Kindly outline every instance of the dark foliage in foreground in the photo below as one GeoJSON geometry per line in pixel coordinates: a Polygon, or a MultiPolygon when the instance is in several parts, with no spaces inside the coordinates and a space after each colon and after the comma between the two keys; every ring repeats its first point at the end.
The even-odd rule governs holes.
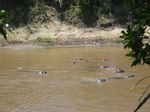
{"type": "Polygon", "coordinates": [[[6,30],[7,28],[5,24],[6,23],[5,12],[4,10],[0,10],[0,34],[2,34],[5,39],[7,39],[7,35],[6,30]]]}
{"type": "MultiPolygon", "coordinates": [[[[129,8],[129,10],[131,14],[131,22],[128,26],[126,31],[122,31],[122,36],[120,37],[122,40],[125,48],[131,49],[130,50],[130,52],[126,55],[133,59],[133,62],[131,66],[135,66],[139,64],[146,64],[150,65],[150,32],[146,29],[150,27],[150,12],[149,14],[150,8],[150,1],[148,0],[126,0],[126,2],[129,8]]],[[[137,107],[134,111],[135,112],[137,112],[146,102],[150,97],[150,93],[149,92],[146,96],[145,93],[145,91],[147,91],[150,86],[150,84],[143,93],[144,93],[142,101],[140,101],[138,106],[137,107]]],[[[148,77],[145,78],[149,78],[149,75],[148,77]]],[[[140,82],[143,80],[139,81],[140,82]]]]}
{"type": "Polygon", "coordinates": [[[150,27],[150,12],[149,14],[150,8],[150,1],[148,0],[135,0],[137,1],[131,0],[126,0],[129,2],[127,2],[131,12],[131,24],[129,25],[128,26],[126,31],[122,31],[122,36],[120,37],[123,41],[124,47],[127,48],[131,49],[131,51],[126,55],[133,58],[133,61],[132,66],[139,64],[150,64],[150,32],[147,31],[147,28],[150,27]]]}

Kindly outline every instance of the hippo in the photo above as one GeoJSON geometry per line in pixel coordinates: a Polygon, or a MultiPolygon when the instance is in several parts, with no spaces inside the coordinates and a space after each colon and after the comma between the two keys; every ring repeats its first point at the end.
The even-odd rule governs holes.
{"type": "Polygon", "coordinates": [[[81,62],[85,62],[89,63],[90,62],[86,59],[82,58],[77,58],[79,59],[74,59],[72,62],[72,64],[80,63],[81,62]]]}
{"type": "Polygon", "coordinates": [[[119,68],[119,69],[116,70],[116,73],[124,73],[126,71],[124,70],[119,68]]]}
{"type": "Polygon", "coordinates": [[[126,75],[125,78],[127,79],[135,77],[135,75],[133,74],[129,74],[131,75],[126,75]]]}
{"type": "Polygon", "coordinates": [[[72,61],[72,64],[76,64],[77,62],[76,61],[72,61]]]}
{"type": "Polygon", "coordinates": [[[102,60],[104,61],[102,62],[106,62],[110,60],[106,58],[102,60]]]}
{"type": "Polygon", "coordinates": [[[41,76],[42,75],[47,74],[47,71],[43,70],[38,72],[41,76]]]}
{"type": "Polygon", "coordinates": [[[100,68],[105,69],[110,69],[110,70],[114,68],[110,65],[103,65],[105,66],[101,66],[100,68]]]}
{"type": "Polygon", "coordinates": [[[136,75],[131,74],[129,75],[120,76],[118,77],[119,76],[115,77],[105,78],[101,78],[97,80],[96,81],[97,85],[98,84],[105,82],[109,80],[126,80],[134,77],[136,75]]]}
{"type": "Polygon", "coordinates": [[[98,84],[106,81],[108,79],[106,78],[101,78],[97,80],[96,83],[98,83],[98,84]]]}
{"type": "Polygon", "coordinates": [[[21,72],[33,72],[34,74],[34,72],[39,74],[42,75],[47,74],[47,71],[46,70],[38,69],[25,68],[19,68],[17,69],[21,72]]]}

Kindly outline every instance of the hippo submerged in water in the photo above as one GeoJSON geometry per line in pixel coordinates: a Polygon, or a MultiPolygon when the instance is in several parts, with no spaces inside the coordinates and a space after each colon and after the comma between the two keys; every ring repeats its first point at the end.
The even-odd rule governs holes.
{"type": "Polygon", "coordinates": [[[108,79],[106,78],[101,78],[97,80],[96,83],[98,83],[98,84],[106,81],[108,79]]]}
{"type": "Polygon", "coordinates": [[[47,74],[47,71],[43,70],[38,72],[40,75],[47,74]]]}
{"type": "Polygon", "coordinates": [[[17,69],[21,72],[33,72],[37,73],[41,75],[44,75],[48,73],[46,70],[41,69],[37,69],[25,68],[19,68],[17,69]]]}
{"type": "Polygon", "coordinates": [[[119,69],[116,70],[116,73],[125,73],[125,70],[119,68],[119,69]]]}
{"type": "Polygon", "coordinates": [[[112,65],[103,65],[105,66],[101,66],[100,68],[108,70],[114,70],[115,69],[115,72],[118,73],[125,73],[126,71],[120,68],[119,69],[113,68],[112,65]]]}
{"type": "Polygon", "coordinates": [[[96,83],[100,84],[101,83],[105,82],[109,80],[126,80],[134,77],[136,75],[130,74],[132,75],[127,75],[116,77],[105,78],[101,78],[97,80],[96,79],[96,83]]]}
{"type": "Polygon", "coordinates": [[[110,65],[103,65],[105,66],[101,66],[99,67],[103,69],[107,69],[110,70],[114,68],[110,65]]]}
{"type": "Polygon", "coordinates": [[[82,58],[77,58],[79,59],[75,59],[72,61],[72,65],[73,64],[84,62],[88,63],[90,62],[86,59],[82,58]]]}

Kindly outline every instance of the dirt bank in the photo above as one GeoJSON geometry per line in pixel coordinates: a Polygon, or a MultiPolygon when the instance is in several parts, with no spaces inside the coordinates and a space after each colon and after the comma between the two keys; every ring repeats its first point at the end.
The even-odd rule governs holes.
{"type": "Polygon", "coordinates": [[[118,44],[120,43],[120,39],[118,38],[121,34],[122,28],[118,26],[117,27],[105,28],[93,28],[77,27],[63,23],[57,21],[57,20],[50,23],[46,23],[41,25],[29,25],[17,28],[13,30],[14,34],[11,34],[10,32],[9,36],[8,41],[1,40],[1,46],[16,45],[26,45],[24,44],[31,45],[36,45],[41,46],[39,45],[46,46],[82,46],[91,45],[114,44],[118,44]]]}

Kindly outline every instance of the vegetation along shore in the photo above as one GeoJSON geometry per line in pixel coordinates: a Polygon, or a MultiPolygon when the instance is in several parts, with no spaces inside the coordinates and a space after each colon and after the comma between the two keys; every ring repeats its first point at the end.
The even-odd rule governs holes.
{"type": "Polygon", "coordinates": [[[113,1],[90,1],[84,2],[84,0],[78,1],[69,1],[61,0],[63,1],[51,0],[52,1],[46,0],[38,0],[34,1],[30,0],[24,1],[24,0],[19,2],[15,0],[11,1],[5,0],[0,3],[0,9],[4,9],[6,12],[7,21],[4,23],[9,23],[9,28],[13,31],[11,32],[7,31],[8,38],[6,42],[1,36],[0,41],[0,45],[3,46],[18,44],[21,45],[28,44],[32,45],[53,46],[79,46],[92,45],[111,44],[116,44],[120,43],[120,39],[118,38],[121,34],[122,29],[127,25],[128,21],[128,13],[127,9],[122,1],[117,3],[117,4],[113,1]],[[86,3],[91,2],[88,4],[86,3]]]}

